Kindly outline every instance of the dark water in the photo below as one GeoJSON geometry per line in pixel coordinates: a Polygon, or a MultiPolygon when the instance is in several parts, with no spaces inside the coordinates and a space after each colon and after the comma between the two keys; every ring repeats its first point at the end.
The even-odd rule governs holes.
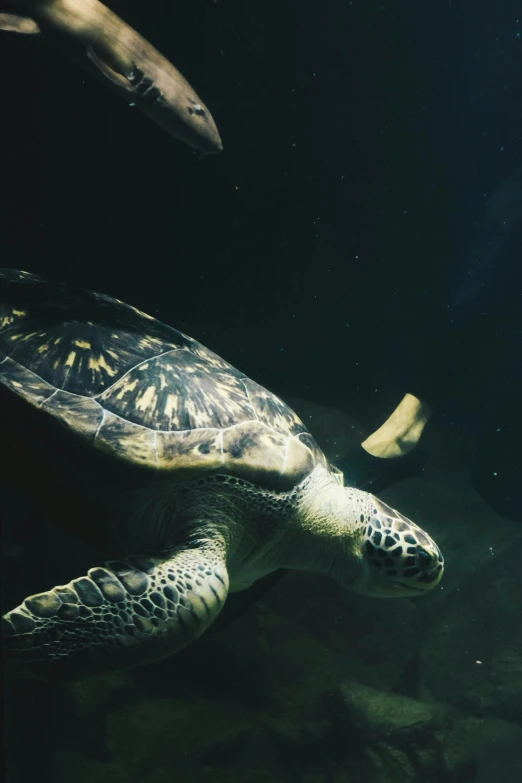
{"type": "MultiPolygon", "coordinates": [[[[3,762],[6,782],[187,783],[483,783],[521,780],[522,702],[522,515],[518,493],[521,484],[522,258],[522,12],[517,3],[461,0],[302,3],[292,0],[247,3],[231,0],[144,4],[130,0],[110,5],[178,66],[210,108],[223,138],[224,153],[202,160],[36,37],[1,34],[0,48],[3,94],[1,113],[0,265],[33,271],[112,294],[189,333],[292,404],[332,460],[341,459],[388,416],[407,391],[428,400],[435,412],[418,447],[423,467],[415,476],[386,488],[381,497],[432,533],[446,555],[446,572],[440,586],[420,600],[385,601],[354,596],[322,577],[297,572],[288,575],[232,624],[162,663],[69,688],[27,681],[5,681],[3,762]]],[[[25,595],[63,583],[94,564],[84,546],[54,530],[25,499],[3,486],[3,602],[8,610],[25,595]]]]}

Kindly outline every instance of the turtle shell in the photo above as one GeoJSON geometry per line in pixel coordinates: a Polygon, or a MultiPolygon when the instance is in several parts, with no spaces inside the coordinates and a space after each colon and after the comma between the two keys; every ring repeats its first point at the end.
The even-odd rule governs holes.
{"type": "Polygon", "coordinates": [[[285,403],[192,338],[122,302],[108,296],[49,281],[28,272],[0,269],[0,383],[38,410],[40,415],[55,418],[71,435],[123,462],[177,475],[215,471],[242,477],[272,489],[287,490],[298,484],[318,463],[326,464],[326,459],[303,423],[285,403]]]}

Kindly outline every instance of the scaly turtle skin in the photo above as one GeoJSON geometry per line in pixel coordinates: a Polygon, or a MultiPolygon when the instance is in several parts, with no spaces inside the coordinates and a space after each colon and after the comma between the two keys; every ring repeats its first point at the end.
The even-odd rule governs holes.
{"type": "Polygon", "coordinates": [[[127,667],[168,656],[198,638],[219,614],[229,591],[242,590],[281,567],[329,574],[343,586],[368,596],[418,596],[438,584],[444,569],[439,547],[416,525],[365,491],[343,487],[340,473],[329,464],[306,427],[283,402],[196,341],[117,300],[12,270],[0,270],[0,379],[4,474],[18,470],[49,515],[88,536],[110,560],[66,584],[30,597],[3,617],[8,658],[24,675],[44,677],[80,677],[99,671],[127,667]]]}

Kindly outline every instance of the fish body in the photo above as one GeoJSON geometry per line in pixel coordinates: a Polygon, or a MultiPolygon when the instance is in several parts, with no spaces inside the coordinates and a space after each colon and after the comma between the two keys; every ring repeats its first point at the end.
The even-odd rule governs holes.
{"type": "Polygon", "coordinates": [[[155,47],[98,0],[10,0],[8,9],[0,12],[0,29],[25,34],[40,34],[55,45],[66,44],[74,59],[122,96],[130,105],[134,105],[153,121],[172,135],[207,155],[222,151],[222,142],[215,123],[208,109],[182,75],[155,47]]]}

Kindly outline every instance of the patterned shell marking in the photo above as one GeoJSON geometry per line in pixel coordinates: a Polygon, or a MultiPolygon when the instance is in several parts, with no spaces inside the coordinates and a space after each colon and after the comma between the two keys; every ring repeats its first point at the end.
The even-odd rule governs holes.
{"type": "Polygon", "coordinates": [[[285,403],[190,337],[111,297],[48,281],[26,272],[0,269],[0,383],[95,445],[119,458],[158,469],[185,471],[218,470],[247,478],[275,488],[288,489],[310,472],[318,461],[325,464],[325,458],[303,423],[285,403]]]}

